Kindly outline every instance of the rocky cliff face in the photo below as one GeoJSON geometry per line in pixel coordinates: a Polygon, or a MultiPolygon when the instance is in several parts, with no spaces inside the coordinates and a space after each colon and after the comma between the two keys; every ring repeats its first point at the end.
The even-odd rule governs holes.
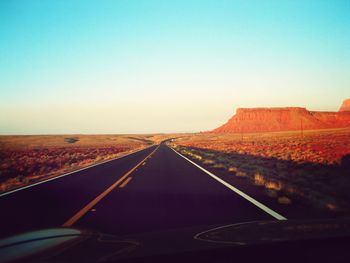
{"type": "Polygon", "coordinates": [[[347,100],[344,100],[339,110],[339,112],[350,111],[350,99],[345,99],[347,100]]]}
{"type": "Polygon", "coordinates": [[[298,130],[305,129],[303,130],[333,128],[337,128],[350,126],[350,111],[332,112],[321,112],[309,111],[305,108],[297,107],[287,107],[283,108],[238,108],[235,115],[225,124],[212,131],[218,133],[250,132],[264,132],[298,130]]]}

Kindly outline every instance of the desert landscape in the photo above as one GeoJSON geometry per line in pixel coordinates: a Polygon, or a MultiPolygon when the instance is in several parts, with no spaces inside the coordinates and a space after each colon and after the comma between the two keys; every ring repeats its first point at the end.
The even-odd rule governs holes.
{"type": "Polygon", "coordinates": [[[155,134],[151,135],[55,135],[11,136],[0,136],[0,192],[4,192],[56,176],[119,157],[132,152],[143,149],[159,142],[173,135],[155,134]]]}
{"type": "Polygon", "coordinates": [[[199,134],[178,140],[172,144],[177,150],[215,173],[222,171],[234,178],[244,178],[254,185],[265,188],[265,193],[275,199],[280,203],[288,205],[292,203],[295,198],[302,199],[313,206],[323,209],[342,211],[349,209],[350,194],[348,190],[350,185],[349,171],[350,149],[350,128],[341,129],[310,131],[305,131],[303,137],[297,132],[258,133],[241,135],[237,134],[199,134]]]}
{"type": "Polygon", "coordinates": [[[2,0],[0,4],[1,37],[0,82],[0,262],[255,262],[350,262],[350,147],[350,0],[326,0],[318,1],[288,0],[244,1],[189,0],[79,1],[16,1],[2,0]]]}
{"type": "Polygon", "coordinates": [[[119,157],[171,139],[168,144],[186,156],[213,171],[228,176],[228,180],[244,180],[253,186],[263,188],[265,194],[283,205],[289,205],[298,200],[322,210],[341,212],[350,209],[350,195],[348,189],[350,185],[349,171],[350,147],[350,100],[345,100],[340,108],[339,112],[311,112],[303,108],[268,108],[238,109],[236,114],[224,125],[211,131],[202,133],[182,134],[115,135],[54,135],[22,136],[0,136],[0,191],[4,192],[119,157]]]}
{"type": "Polygon", "coordinates": [[[350,186],[350,179],[349,175],[350,167],[350,100],[346,99],[338,112],[311,112],[303,108],[268,108],[238,109],[236,114],[224,125],[209,132],[192,135],[172,142],[172,146],[188,157],[216,172],[229,174],[233,180],[244,178],[256,186],[264,187],[266,195],[276,199],[278,203],[289,205],[296,199],[322,209],[341,212],[350,209],[350,195],[348,190],[350,186]]]}

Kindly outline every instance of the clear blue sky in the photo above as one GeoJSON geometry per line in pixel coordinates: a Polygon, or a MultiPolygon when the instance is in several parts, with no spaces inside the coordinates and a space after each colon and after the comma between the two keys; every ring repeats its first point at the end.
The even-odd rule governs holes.
{"type": "Polygon", "coordinates": [[[1,0],[0,5],[0,134],[89,133],[133,133],[202,131],[214,128],[226,121],[237,107],[276,106],[304,106],[313,110],[337,110],[343,99],[350,97],[350,0],[319,0],[233,1],[215,0],[151,1],[133,0],[97,1],[1,0]]]}

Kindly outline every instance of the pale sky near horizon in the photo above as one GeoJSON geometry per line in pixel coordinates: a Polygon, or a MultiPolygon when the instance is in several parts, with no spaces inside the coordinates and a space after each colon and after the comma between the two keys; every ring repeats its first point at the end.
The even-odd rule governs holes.
{"type": "Polygon", "coordinates": [[[1,0],[0,5],[0,134],[125,133],[186,132],[211,130],[227,121],[238,107],[258,107],[299,106],[314,110],[337,111],[344,99],[350,97],[350,0],[274,0],[269,1],[253,0],[199,0],[195,1],[185,0],[119,0],[114,1],[64,0],[59,1],[31,0],[1,0]]]}

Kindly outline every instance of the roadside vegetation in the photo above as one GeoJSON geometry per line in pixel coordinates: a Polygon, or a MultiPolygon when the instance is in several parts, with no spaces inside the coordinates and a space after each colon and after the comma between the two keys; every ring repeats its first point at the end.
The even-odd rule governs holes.
{"type": "Polygon", "coordinates": [[[0,136],[0,192],[4,192],[19,187],[45,179],[76,170],[84,167],[121,156],[136,150],[142,149],[160,140],[161,135],[148,136],[144,135],[128,136],[124,135],[53,135],[51,136],[0,136]]]}
{"type": "Polygon", "coordinates": [[[266,195],[276,199],[278,203],[288,205],[297,199],[322,209],[341,212],[350,210],[350,128],[344,129],[325,130],[297,132],[286,132],[251,134],[216,134],[204,133],[182,138],[173,142],[173,146],[182,153],[197,162],[213,170],[225,171],[232,179],[244,178],[256,186],[264,188],[266,195]]]}

